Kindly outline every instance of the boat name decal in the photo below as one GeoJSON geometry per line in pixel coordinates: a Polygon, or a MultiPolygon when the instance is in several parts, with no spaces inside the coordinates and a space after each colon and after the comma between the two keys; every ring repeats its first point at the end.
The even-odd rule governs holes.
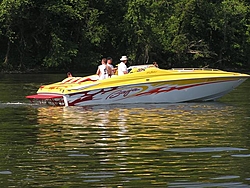
{"type": "Polygon", "coordinates": [[[121,96],[126,97],[132,92],[140,91],[140,89],[136,88],[130,88],[132,89],[124,90],[119,90],[112,93],[108,96],[107,97],[106,99],[111,99],[121,96]]]}

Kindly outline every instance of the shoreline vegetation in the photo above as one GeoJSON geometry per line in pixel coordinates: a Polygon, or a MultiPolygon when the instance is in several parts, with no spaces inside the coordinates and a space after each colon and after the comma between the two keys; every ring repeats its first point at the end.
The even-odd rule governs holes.
{"type": "Polygon", "coordinates": [[[170,0],[166,1],[138,0],[130,1],[126,0],[106,1],[108,0],[95,1],[81,0],[75,1],[23,0],[2,0],[0,8],[0,73],[63,72],[71,71],[84,72],[95,72],[103,57],[112,57],[115,66],[119,62],[119,58],[124,55],[128,56],[130,65],[143,64],[149,64],[156,61],[161,68],[168,69],[174,67],[206,67],[224,70],[241,70],[246,71],[250,70],[250,0],[210,0],[206,1],[188,0],[170,0]]]}

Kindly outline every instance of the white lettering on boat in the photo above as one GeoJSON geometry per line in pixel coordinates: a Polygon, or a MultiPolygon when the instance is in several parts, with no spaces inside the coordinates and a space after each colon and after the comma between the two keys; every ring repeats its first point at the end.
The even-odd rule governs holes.
{"type": "Polygon", "coordinates": [[[136,92],[140,90],[141,89],[135,88],[130,88],[132,89],[124,90],[119,90],[112,93],[105,98],[107,99],[111,99],[116,98],[120,96],[126,97],[132,92],[136,92]]]}

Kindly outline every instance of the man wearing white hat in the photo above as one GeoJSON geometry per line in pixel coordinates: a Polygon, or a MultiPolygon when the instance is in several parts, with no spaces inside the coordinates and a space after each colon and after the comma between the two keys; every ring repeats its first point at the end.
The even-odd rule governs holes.
{"type": "Polygon", "coordinates": [[[118,76],[123,75],[128,73],[126,63],[128,59],[127,56],[122,56],[120,60],[121,61],[119,65],[118,66],[118,76]]]}

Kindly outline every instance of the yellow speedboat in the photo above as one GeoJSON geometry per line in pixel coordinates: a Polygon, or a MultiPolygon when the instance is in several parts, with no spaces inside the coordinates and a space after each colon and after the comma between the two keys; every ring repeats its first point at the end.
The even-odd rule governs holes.
{"type": "Polygon", "coordinates": [[[250,75],[239,73],[223,71],[216,69],[182,68],[167,70],[156,68],[152,65],[140,65],[128,67],[129,73],[121,76],[114,75],[110,78],[102,80],[98,80],[98,76],[94,75],[83,77],[69,77],[60,82],[47,85],[41,86],[35,95],[25,96],[33,102],[37,100],[54,105],[79,106],[103,104],[125,103],[175,103],[193,101],[208,101],[215,100],[223,96],[238,86],[247,79],[250,75]]]}

